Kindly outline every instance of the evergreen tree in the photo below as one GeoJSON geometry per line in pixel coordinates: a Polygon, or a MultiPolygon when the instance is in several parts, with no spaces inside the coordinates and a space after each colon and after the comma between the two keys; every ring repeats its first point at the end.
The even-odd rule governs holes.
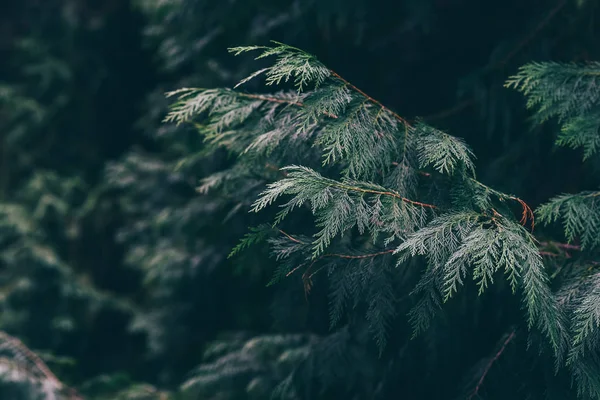
{"type": "MultiPolygon", "coordinates": [[[[579,125],[560,141],[586,151],[585,165],[575,151],[551,149],[553,122],[524,129],[527,113],[518,92],[501,87],[518,66],[530,60],[597,60],[596,2],[576,0],[482,2],[478,0],[415,0],[235,1],[198,0],[16,1],[0,2],[0,148],[0,327],[13,336],[0,337],[0,398],[67,398],[78,395],[65,388],[72,385],[85,399],[264,399],[273,391],[281,397],[324,398],[559,398],[589,397],[595,381],[593,299],[589,297],[595,265],[593,192],[597,187],[593,123],[579,125]],[[233,95],[231,105],[219,104],[214,115],[193,117],[196,124],[220,120],[218,126],[198,126],[212,139],[203,143],[194,124],[160,124],[168,104],[162,93],[182,87],[230,87],[257,67],[251,57],[228,57],[225,47],[265,42],[271,37],[307,50],[373,97],[369,99],[324,67],[325,80],[315,89],[313,80],[297,94],[293,77],[270,95],[256,77],[236,91],[217,91],[209,108],[233,95]],[[551,335],[535,325],[529,330],[524,276],[491,281],[484,268],[497,264],[494,252],[473,261],[471,253],[458,253],[468,245],[481,249],[488,238],[501,251],[508,242],[518,271],[532,248],[527,238],[535,241],[567,332],[557,376],[551,335]],[[268,206],[256,213],[246,213],[268,184],[291,184],[282,198],[324,202],[322,207],[295,206],[275,227],[278,207],[268,206]],[[464,285],[446,301],[445,276],[428,276],[428,265],[446,265],[454,254],[464,285]],[[518,227],[524,209],[517,196],[533,207],[559,193],[588,192],[563,199],[518,227]],[[250,225],[255,227],[234,256],[226,257],[250,225]],[[227,121],[240,107],[249,113],[244,122],[227,121]],[[154,62],[143,56],[137,36],[143,27],[146,50],[154,62]],[[461,243],[436,242],[446,229],[461,243]],[[382,140],[355,133],[375,128],[382,140]],[[561,243],[563,220],[572,243],[561,243]],[[362,212],[378,218],[352,220],[362,212]],[[325,189],[333,198],[316,198],[325,189]],[[442,132],[461,134],[463,142],[442,132]],[[331,158],[322,165],[323,148],[331,158]],[[388,110],[401,110],[403,121],[388,110]],[[197,195],[197,178],[205,178],[197,195]],[[331,220],[342,209],[344,219],[331,220]]],[[[549,80],[535,107],[555,107],[551,90],[583,91],[581,84],[563,87],[557,83],[580,79],[564,71],[549,80]]],[[[527,81],[545,82],[544,75],[524,75],[511,84],[528,91],[527,81]]],[[[593,122],[593,98],[581,105],[593,122]]],[[[576,105],[562,121],[574,120],[576,105]]],[[[308,66],[321,65],[310,55],[308,66]]]]}
{"type": "MultiPolygon", "coordinates": [[[[232,167],[204,179],[199,191],[220,189],[229,196],[251,196],[257,179],[268,183],[251,207],[252,212],[263,212],[284,198],[270,224],[255,227],[230,254],[234,256],[251,245],[266,242],[278,264],[272,283],[300,277],[309,302],[313,287],[327,283],[331,332],[320,351],[311,350],[275,392],[286,398],[327,398],[336,392],[355,398],[383,397],[390,378],[382,373],[385,363],[413,364],[411,347],[442,347],[445,341],[437,320],[440,309],[460,296],[463,286],[471,286],[480,297],[494,284],[499,295],[507,291],[520,294],[523,317],[511,320],[512,326],[501,339],[498,353],[488,361],[492,364],[517,337],[542,351],[540,358],[553,359],[538,373],[548,381],[542,391],[529,381],[512,394],[561,398],[569,391],[568,376],[576,378],[575,392],[584,397],[600,398],[595,346],[598,325],[594,279],[589,262],[545,263],[540,241],[533,236],[534,212],[522,199],[487,186],[476,178],[472,150],[461,140],[420,121],[411,123],[368,95],[306,52],[277,42],[272,46],[233,47],[235,55],[259,50],[258,60],[274,56],[275,61],[242,80],[238,86],[263,76],[267,86],[283,86],[283,90],[268,94],[226,89],[180,89],[168,95],[178,97],[165,121],[181,123],[192,121],[213,151],[224,148],[237,159],[232,167]],[[388,348],[388,337],[401,335],[404,347],[388,348]],[[366,331],[377,346],[380,358],[368,350],[366,331]],[[402,326],[406,314],[411,333],[402,326]],[[298,223],[312,215],[313,224],[298,223]],[[410,336],[425,339],[411,343],[410,336]]],[[[537,118],[541,121],[557,115],[565,124],[557,143],[584,148],[586,158],[597,151],[596,64],[581,67],[552,64],[531,64],[508,82],[528,94],[530,107],[538,107],[537,118]]],[[[538,209],[542,223],[562,218],[568,240],[581,237],[581,247],[569,244],[558,246],[586,251],[584,260],[592,259],[599,231],[594,191],[578,195],[563,195],[538,209]]],[[[480,368],[474,385],[467,385],[468,398],[478,394],[490,367],[480,368]]],[[[513,351],[511,364],[540,364],[513,351]]],[[[507,395],[511,389],[489,395],[489,399],[507,395]]],[[[469,314],[475,305],[466,305],[461,312],[469,314]]],[[[434,355],[423,363],[433,369],[434,355]]]]}

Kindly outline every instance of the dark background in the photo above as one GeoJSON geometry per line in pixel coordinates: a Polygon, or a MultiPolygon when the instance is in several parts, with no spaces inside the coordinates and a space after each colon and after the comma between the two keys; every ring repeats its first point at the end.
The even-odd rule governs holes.
{"type": "MultiPolygon", "coordinates": [[[[0,328],[39,352],[58,377],[87,397],[112,399],[145,381],[148,396],[189,396],[184,398],[252,398],[249,390],[233,397],[210,397],[179,389],[193,368],[201,364],[208,343],[226,333],[240,340],[267,334],[327,334],[327,311],[318,311],[318,290],[310,307],[304,301],[300,282],[266,288],[274,263],[258,250],[242,259],[226,259],[230,249],[255,221],[243,209],[230,216],[231,200],[195,193],[197,181],[230,161],[220,155],[180,165],[202,149],[201,138],[190,129],[161,124],[168,102],[162,93],[185,86],[231,87],[256,67],[251,57],[232,57],[226,48],[278,40],[310,52],[349,81],[403,116],[422,119],[463,139],[474,149],[479,180],[497,189],[515,194],[534,207],[556,194],[588,189],[597,183],[597,165],[582,163],[580,153],[554,148],[556,128],[552,122],[532,129],[522,96],[502,86],[526,61],[586,61],[598,59],[598,2],[575,0],[407,0],[394,2],[381,0],[218,0],[2,0],[0,8],[0,328]],[[298,304],[292,311],[271,305],[282,296],[298,304]]],[[[460,393],[463,377],[478,358],[489,353],[503,331],[505,319],[500,310],[488,321],[473,321],[480,331],[455,345],[454,361],[439,361],[439,371],[394,381],[378,398],[450,398],[460,393]]],[[[225,386],[245,388],[251,378],[260,374],[279,376],[286,372],[271,366],[250,371],[247,378],[227,381],[225,386]]]]}

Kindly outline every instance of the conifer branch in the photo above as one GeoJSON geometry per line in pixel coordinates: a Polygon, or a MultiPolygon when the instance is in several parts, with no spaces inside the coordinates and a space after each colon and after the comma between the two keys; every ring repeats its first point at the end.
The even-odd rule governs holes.
{"type": "MultiPolygon", "coordinates": [[[[395,192],[387,191],[379,191],[352,186],[345,185],[340,183],[341,184],[331,184],[332,187],[336,187],[341,189],[364,193],[383,195],[392,197],[397,198],[409,204],[410,204],[425,208],[436,209],[437,206],[430,204],[417,201],[406,198],[395,192]]],[[[284,177],[288,175],[288,174],[285,168],[281,168],[271,164],[267,164],[266,167],[267,169],[280,171],[284,177]]],[[[422,171],[417,171],[422,175],[428,177],[432,174],[422,171]]],[[[393,162],[392,165],[398,166],[400,164],[397,162],[393,162]]]]}
{"type": "Polygon", "coordinates": [[[423,256],[428,267],[414,291],[420,297],[409,316],[415,334],[428,327],[436,310],[460,289],[468,275],[472,276],[481,294],[493,283],[497,273],[502,270],[513,292],[521,288],[529,328],[538,327],[550,341],[558,360],[564,354],[568,340],[562,310],[554,300],[541,255],[533,237],[522,225],[535,224],[533,211],[526,202],[515,196],[497,191],[475,179],[474,154],[464,141],[421,122],[413,125],[319,62],[315,57],[290,46],[279,44],[275,47],[249,47],[233,49],[235,53],[256,50],[264,51],[259,58],[275,55],[277,59],[272,66],[256,72],[241,83],[265,73],[267,86],[292,81],[299,93],[279,93],[275,95],[239,94],[230,90],[187,92],[175,110],[169,120],[181,121],[200,113],[206,117],[205,131],[210,144],[227,148],[242,160],[220,180],[248,177],[247,167],[274,169],[289,160],[290,152],[303,151],[293,161],[306,159],[307,165],[315,165],[320,155],[322,170],[302,165],[291,165],[279,169],[284,176],[268,184],[252,205],[252,211],[258,212],[274,204],[283,196],[290,196],[280,207],[269,230],[259,230],[243,239],[238,251],[265,238],[271,246],[271,252],[281,264],[273,279],[277,281],[308,265],[302,276],[306,296],[312,288],[312,277],[322,269],[330,267],[337,280],[332,308],[332,322],[339,321],[349,297],[369,293],[367,318],[379,344],[385,343],[386,327],[394,311],[394,292],[384,269],[372,268],[374,257],[397,253],[397,266],[416,256],[423,256]],[[270,237],[274,227],[301,207],[311,211],[317,231],[311,238],[294,236],[278,228],[281,237],[270,237]],[[369,236],[370,243],[376,244],[383,235],[383,250],[361,254],[361,249],[351,249],[348,254],[336,251],[335,241],[347,234],[352,242],[355,234],[369,236]],[[435,200],[424,202],[411,199],[422,194],[418,174],[428,176],[434,188],[452,184],[450,197],[431,195],[435,200]],[[498,203],[517,202],[522,209],[520,225],[505,206],[498,203]],[[439,175],[419,170],[429,167],[439,175]],[[349,266],[335,273],[337,265],[349,266]],[[385,249],[398,241],[398,248],[385,249]],[[320,263],[325,258],[340,259],[320,263]],[[335,178],[323,176],[336,173],[335,178]]]}

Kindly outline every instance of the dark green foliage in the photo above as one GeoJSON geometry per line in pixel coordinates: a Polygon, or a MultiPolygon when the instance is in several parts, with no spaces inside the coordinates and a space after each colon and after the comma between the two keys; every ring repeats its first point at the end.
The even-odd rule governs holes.
{"type": "MultiPolygon", "coordinates": [[[[364,302],[370,329],[382,353],[385,347],[388,326],[396,314],[396,299],[383,263],[375,270],[373,258],[390,253],[401,255],[393,264],[404,269],[411,257],[426,256],[427,268],[413,292],[422,298],[409,314],[416,334],[429,327],[433,313],[456,293],[468,275],[473,275],[480,296],[492,284],[499,270],[504,273],[512,290],[521,292],[528,328],[536,327],[546,335],[554,352],[557,367],[561,368],[568,348],[577,349],[595,324],[591,322],[597,315],[591,299],[584,298],[577,312],[574,335],[570,339],[565,316],[551,289],[539,251],[531,234],[519,224],[504,203],[511,200],[522,207],[521,223],[533,226],[531,210],[522,200],[496,191],[475,180],[472,154],[463,142],[422,123],[414,127],[310,56],[280,44],[272,48],[258,47],[236,48],[235,53],[262,49],[262,56],[278,55],[276,63],[267,69],[267,84],[280,83],[280,77],[295,76],[298,95],[258,95],[228,91],[189,89],[177,92],[179,99],[166,121],[190,122],[197,114],[199,130],[215,148],[226,146],[245,165],[280,165],[292,147],[303,148],[303,141],[312,144],[310,149],[321,149],[323,172],[342,175],[339,179],[327,178],[312,168],[293,165],[281,168],[282,177],[269,184],[250,209],[256,213],[270,206],[283,196],[291,196],[275,216],[274,227],[282,224],[285,218],[306,206],[314,216],[315,231],[310,239],[278,230],[290,244],[283,248],[280,241],[270,241],[276,259],[287,259],[296,252],[298,265],[286,264],[286,277],[299,269],[305,269],[303,277],[306,292],[311,289],[313,276],[322,268],[330,270],[332,327],[338,324],[349,302],[355,308],[364,302]],[[405,190],[415,199],[408,199],[393,186],[387,187],[377,182],[391,182],[386,175],[401,164],[392,161],[403,158],[421,160],[412,173],[425,172],[429,179],[405,190]],[[427,188],[439,181],[441,187],[450,178],[452,196],[443,203],[443,197],[429,195],[427,188]],[[263,136],[277,125],[286,127],[275,140],[263,136]],[[268,154],[256,149],[256,140],[271,142],[268,154]],[[364,247],[378,250],[361,253],[357,250],[364,247]],[[405,145],[412,141],[419,142],[416,146],[405,145]],[[339,259],[324,263],[323,258],[339,259]],[[429,166],[436,172],[426,172],[429,166]]],[[[595,389],[589,378],[587,361],[577,362],[570,350],[569,363],[580,384],[578,391],[585,394],[595,389]]],[[[267,231],[258,231],[241,242],[236,252],[259,240],[267,231]]],[[[590,228],[570,221],[567,225],[570,236],[590,228]]],[[[307,155],[308,162],[315,158],[312,150],[307,155]]]]}
{"type": "MultiPolygon", "coordinates": [[[[2,301],[1,327],[31,347],[65,385],[76,387],[85,399],[239,399],[275,397],[293,399],[497,399],[565,399],[597,397],[597,266],[597,109],[593,58],[597,60],[596,2],[579,0],[483,2],[478,0],[326,1],[266,0],[10,1],[0,4],[0,270],[2,301]],[[586,164],[566,149],[552,152],[554,124],[536,124],[555,117],[564,129],[557,144],[583,150],[586,164]],[[511,74],[510,84],[530,96],[535,126],[527,131],[522,96],[502,85],[511,74]],[[231,56],[225,48],[238,44],[233,53],[266,52],[265,57],[231,56]],[[516,71],[523,62],[549,59],[578,61],[574,63],[535,63],[516,71]],[[538,206],[536,221],[527,203],[538,206]],[[277,39],[273,46],[251,46],[277,39]],[[161,123],[164,117],[186,123],[161,123]]],[[[23,352],[3,351],[0,364],[11,366],[14,379],[0,378],[0,397],[33,398],[46,378],[35,368],[22,364],[23,352]]]]}
{"type": "MultiPolygon", "coordinates": [[[[509,80],[508,85],[515,87],[524,93],[528,100],[528,106],[534,110],[536,122],[541,123],[553,117],[557,117],[562,129],[556,143],[561,146],[584,148],[584,159],[594,156],[597,150],[599,121],[598,106],[598,98],[600,91],[597,87],[596,78],[598,66],[595,62],[584,65],[551,63],[533,63],[522,67],[518,75],[509,80]]],[[[578,394],[600,399],[600,387],[597,377],[600,373],[597,344],[600,322],[598,306],[600,299],[596,284],[596,274],[585,270],[576,269],[572,272],[568,270],[562,274],[570,274],[562,293],[562,304],[570,311],[572,335],[568,363],[572,369],[578,385],[578,394]]],[[[581,247],[573,245],[573,247],[582,251],[577,261],[584,264],[597,256],[599,245],[600,210],[597,205],[597,197],[600,193],[588,191],[576,194],[564,194],[552,199],[538,209],[539,218],[547,225],[558,221],[562,224],[565,235],[569,243],[579,243],[581,247]]],[[[596,265],[596,261],[591,261],[592,265],[596,265]]]]}
{"type": "Polygon", "coordinates": [[[582,248],[592,249],[596,247],[600,244],[600,210],[598,207],[596,198],[600,196],[600,192],[586,192],[573,195],[563,195],[553,198],[547,203],[541,206],[538,210],[541,221],[548,224],[553,222],[560,221],[563,225],[566,238],[571,242],[580,239],[582,248]]]}
{"type": "MultiPolygon", "coordinates": [[[[133,320],[137,307],[105,280],[98,279],[98,270],[110,276],[114,246],[81,218],[83,205],[107,157],[113,156],[129,145],[129,123],[132,119],[132,105],[140,95],[139,80],[127,69],[117,65],[133,61],[113,50],[135,43],[135,29],[117,23],[136,20],[126,2],[108,11],[79,8],[75,2],[50,1],[37,4],[14,4],[0,22],[12,40],[3,48],[0,104],[0,243],[1,329],[17,337],[41,355],[36,361],[20,352],[3,354],[3,361],[16,363],[3,381],[19,381],[18,392],[2,393],[1,398],[63,399],[71,396],[55,389],[65,386],[52,375],[38,369],[46,362],[65,383],[78,385],[101,371],[120,365],[141,365],[130,356],[144,346],[140,336],[128,332],[127,325],[133,320]],[[120,80],[129,80],[133,91],[110,101],[102,90],[112,90],[120,80]],[[92,40],[95,35],[103,36],[105,49],[77,42],[77,37],[92,40]],[[102,51],[112,54],[113,60],[102,59],[102,51]],[[119,43],[110,39],[118,28],[119,43]],[[88,25],[90,17],[96,19],[96,26],[88,25]],[[33,393],[24,394],[28,383],[33,393]],[[87,242],[91,235],[95,243],[87,242]]],[[[139,62],[129,66],[134,69],[139,62]]]]}
{"type": "Polygon", "coordinates": [[[600,63],[590,63],[583,65],[546,62],[528,64],[521,68],[518,74],[508,80],[506,86],[516,88],[528,97],[527,107],[535,110],[535,122],[541,123],[556,116],[561,124],[561,132],[557,140],[558,145],[584,149],[584,159],[591,157],[597,152],[600,146],[600,139],[597,132],[600,127],[600,115],[598,111],[599,98],[600,94],[597,89],[600,76],[600,63]]]}
{"type": "MultiPolygon", "coordinates": [[[[259,49],[264,51],[259,57],[275,54],[280,58],[267,72],[273,76],[295,75],[305,85],[313,85],[317,94],[308,91],[303,97],[286,100],[264,98],[253,102],[251,107],[233,102],[234,95],[226,93],[223,100],[215,91],[185,91],[166,121],[186,122],[195,114],[208,113],[208,118],[200,122],[209,139],[218,146],[227,137],[227,144],[236,142],[231,129],[251,118],[261,120],[262,113],[266,113],[264,124],[268,124],[272,108],[283,104],[301,109],[296,117],[287,117],[289,134],[295,136],[297,141],[311,141],[324,150],[324,166],[342,164],[342,180],[326,178],[313,169],[300,166],[289,166],[281,169],[285,177],[269,184],[250,209],[256,213],[271,205],[283,195],[292,195],[277,214],[274,224],[279,225],[288,214],[306,204],[314,215],[316,231],[310,244],[289,236],[298,246],[288,252],[307,251],[302,247],[310,246],[310,260],[319,260],[338,238],[349,234],[355,227],[359,235],[368,234],[372,239],[371,246],[378,246],[378,237],[385,235],[382,245],[396,247],[394,253],[404,253],[410,256],[425,255],[429,256],[429,268],[441,271],[440,287],[436,287],[445,302],[457,291],[471,265],[481,295],[499,269],[507,275],[513,291],[522,286],[530,325],[538,324],[542,330],[547,332],[557,353],[564,352],[562,318],[552,301],[541,259],[532,239],[526,231],[495,209],[491,199],[480,202],[476,209],[468,210],[469,202],[461,199],[463,192],[449,204],[431,204],[427,198],[416,200],[408,199],[394,189],[375,184],[377,172],[385,174],[393,167],[392,160],[414,155],[403,153],[402,143],[412,140],[420,142],[415,148],[422,168],[433,167],[440,175],[430,175],[430,180],[441,179],[459,169],[462,174],[454,183],[468,182],[463,195],[470,195],[473,167],[470,151],[462,142],[423,124],[416,128],[323,66],[319,61],[308,55],[297,56],[300,51],[278,43],[274,48],[253,47],[236,49],[237,53],[259,49]],[[303,101],[319,94],[330,85],[347,88],[317,101],[310,112],[306,113],[303,101]],[[360,104],[364,112],[344,105],[360,104]],[[438,217],[428,226],[431,216],[439,213],[438,217]]],[[[260,154],[253,151],[253,137],[260,137],[264,132],[256,127],[244,134],[250,143],[246,148],[228,147],[247,162],[278,163],[282,160],[275,153],[262,159],[260,154]]],[[[371,304],[366,317],[372,320],[379,320],[374,315],[393,308],[388,300],[376,307],[371,304]]],[[[375,335],[381,344],[385,335],[385,324],[378,321],[375,335]]],[[[350,286],[342,289],[355,295],[357,288],[350,286]]],[[[378,293],[388,291],[385,286],[374,290],[378,293]]],[[[396,262],[399,267],[406,261],[405,257],[396,262]]],[[[294,143],[287,142],[284,154],[294,143]]],[[[499,193],[500,200],[510,196],[499,193]]],[[[274,82],[268,76],[267,85],[274,82]]],[[[425,317],[416,314],[417,321],[425,317]]],[[[345,285],[343,279],[335,284],[345,285]]]]}

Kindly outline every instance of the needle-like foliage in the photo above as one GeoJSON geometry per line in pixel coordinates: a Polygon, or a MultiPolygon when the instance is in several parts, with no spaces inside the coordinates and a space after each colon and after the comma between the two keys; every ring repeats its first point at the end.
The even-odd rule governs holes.
{"type": "Polygon", "coordinates": [[[573,148],[583,148],[585,160],[600,151],[600,136],[598,132],[600,125],[600,112],[598,107],[600,99],[600,92],[598,88],[600,81],[600,63],[595,62],[584,65],[549,62],[542,63],[531,63],[523,66],[517,74],[507,81],[506,86],[515,88],[527,96],[527,107],[535,110],[534,121],[540,123],[557,116],[562,128],[556,144],[573,148]]]}
{"type": "MultiPolygon", "coordinates": [[[[578,392],[582,398],[600,398],[600,366],[598,362],[600,334],[600,293],[597,272],[589,272],[598,265],[597,258],[600,247],[600,207],[598,201],[600,191],[587,191],[574,194],[563,194],[551,199],[537,210],[538,218],[546,225],[560,222],[569,245],[562,246],[577,251],[576,260],[559,271],[557,275],[567,277],[559,293],[561,306],[569,312],[572,335],[569,345],[568,363],[576,380],[578,392]]],[[[594,62],[582,65],[546,62],[526,64],[506,85],[515,88],[527,96],[527,106],[534,111],[534,121],[541,123],[556,116],[561,127],[561,131],[556,141],[556,145],[583,149],[583,160],[596,156],[600,146],[600,80],[600,63],[594,62]]]]}
{"type": "MultiPolygon", "coordinates": [[[[533,213],[524,201],[514,196],[497,191],[476,180],[473,153],[463,141],[422,122],[410,123],[325,66],[314,57],[294,47],[277,43],[272,47],[256,46],[231,49],[236,54],[260,50],[259,59],[275,56],[275,61],[242,81],[240,85],[264,75],[268,86],[282,85],[282,90],[273,94],[250,93],[227,89],[181,89],[168,95],[178,97],[165,121],[179,123],[192,122],[206,139],[208,153],[224,147],[238,160],[229,170],[205,179],[200,191],[216,188],[224,181],[240,183],[252,176],[266,183],[266,188],[250,208],[254,213],[269,210],[283,198],[272,224],[255,229],[233,250],[232,255],[263,240],[268,243],[274,256],[281,264],[272,281],[278,282],[301,271],[307,297],[321,271],[326,269],[330,283],[330,314],[332,328],[351,315],[349,310],[363,309],[372,336],[382,352],[392,324],[398,317],[398,309],[412,302],[409,318],[415,335],[425,332],[441,306],[456,296],[470,278],[481,296],[504,274],[510,290],[521,294],[527,327],[545,335],[559,366],[568,348],[569,338],[563,310],[552,291],[535,239],[529,231],[533,226],[533,213]],[[286,228],[307,215],[313,215],[313,230],[309,232],[290,232],[286,228]],[[416,265],[425,266],[418,283],[411,288],[400,277],[416,265]],[[410,296],[400,295],[398,288],[410,292],[410,296]],[[293,85],[294,91],[286,91],[287,83],[293,85]]],[[[236,185],[230,185],[223,192],[236,195],[236,185]]]]}

